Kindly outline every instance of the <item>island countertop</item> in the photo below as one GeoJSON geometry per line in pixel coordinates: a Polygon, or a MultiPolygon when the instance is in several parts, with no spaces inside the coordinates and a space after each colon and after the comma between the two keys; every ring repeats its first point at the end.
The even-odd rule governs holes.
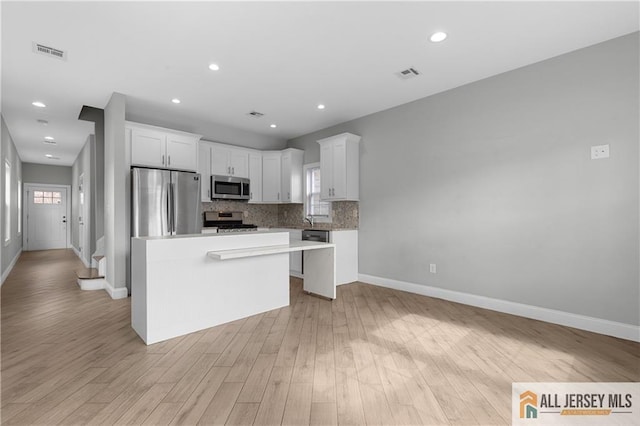
{"type": "Polygon", "coordinates": [[[335,295],[336,276],[335,261],[335,245],[327,243],[299,242],[290,243],[288,232],[268,231],[222,234],[200,234],[158,237],[146,237],[132,238],[132,284],[131,291],[132,327],[148,345],[154,343],[289,305],[289,251],[304,250],[305,267],[310,272],[303,283],[304,290],[333,299],[335,295]]]}

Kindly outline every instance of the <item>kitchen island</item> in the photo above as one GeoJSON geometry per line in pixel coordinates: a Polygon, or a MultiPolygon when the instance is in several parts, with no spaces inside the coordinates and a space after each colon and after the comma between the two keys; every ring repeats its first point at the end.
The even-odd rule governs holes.
{"type": "Polygon", "coordinates": [[[335,244],[308,242],[290,243],[288,232],[268,232],[192,235],[132,238],[131,256],[132,264],[131,287],[132,327],[147,345],[289,305],[289,252],[300,250],[304,252],[305,264],[309,273],[303,285],[304,290],[330,298],[335,298],[335,244]]]}

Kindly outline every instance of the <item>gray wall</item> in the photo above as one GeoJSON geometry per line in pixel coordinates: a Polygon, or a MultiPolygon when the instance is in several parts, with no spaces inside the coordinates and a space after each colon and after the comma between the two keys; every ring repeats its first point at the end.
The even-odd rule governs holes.
{"type": "Polygon", "coordinates": [[[72,185],[72,169],[68,166],[58,166],[30,163],[23,163],[23,174],[24,182],[29,183],[42,183],[58,185],[72,185]]]}
{"type": "Polygon", "coordinates": [[[78,155],[72,167],[72,191],[71,224],[72,244],[78,251],[85,242],[79,240],[80,219],[79,178],[82,174],[83,178],[84,193],[85,203],[88,207],[89,214],[83,216],[83,222],[88,233],[88,245],[85,254],[85,261],[90,264],[91,262],[91,256],[94,252],[96,247],[95,228],[95,223],[93,211],[93,201],[94,195],[93,184],[95,171],[93,167],[92,160],[95,150],[95,139],[94,135],[89,135],[84,146],[78,155]]]}
{"type": "Polygon", "coordinates": [[[635,325],[640,324],[639,293],[639,53],[638,32],[461,87],[289,141],[288,146],[305,149],[305,163],[319,161],[318,139],[346,131],[361,135],[361,188],[359,248],[359,268],[361,273],[558,310],[635,325]],[[590,161],[590,145],[610,144],[611,159],[590,161]],[[429,263],[437,263],[437,274],[429,274],[429,263]]]}
{"type": "MultiPolygon", "coordinates": [[[[104,236],[104,136],[104,111],[101,109],[84,105],[78,118],[82,120],[94,122],[94,144],[91,157],[92,180],[91,184],[93,197],[91,210],[92,218],[92,231],[96,241],[104,236]]],[[[95,251],[95,246],[91,252],[95,251]]]]}
{"type": "Polygon", "coordinates": [[[22,180],[22,164],[13,141],[3,117],[0,117],[0,126],[1,130],[0,143],[0,194],[3,201],[0,207],[0,244],[2,247],[0,255],[1,261],[0,275],[4,275],[13,260],[22,249],[22,232],[18,234],[18,180],[22,180]],[[11,230],[11,237],[9,243],[5,247],[5,214],[4,201],[9,196],[11,200],[10,220],[11,230]],[[10,194],[5,194],[5,159],[9,160],[11,167],[11,190],[10,194]]]}
{"type": "Polygon", "coordinates": [[[126,287],[127,255],[129,244],[129,230],[128,225],[129,219],[125,212],[128,207],[127,190],[127,182],[128,170],[126,164],[125,139],[125,96],[115,92],[111,97],[104,111],[104,133],[105,173],[104,177],[105,213],[104,237],[105,241],[105,255],[107,259],[106,280],[112,287],[119,288],[126,287]]]}
{"type": "Polygon", "coordinates": [[[137,99],[134,105],[127,104],[126,115],[126,120],[141,123],[203,135],[202,139],[212,141],[239,146],[264,150],[273,150],[284,149],[286,146],[286,140],[280,137],[263,135],[241,129],[191,117],[174,114],[169,118],[154,111],[157,106],[151,105],[145,108],[143,100],[137,99]],[[189,126],[185,127],[183,122],[188,122],[189,126]]]}

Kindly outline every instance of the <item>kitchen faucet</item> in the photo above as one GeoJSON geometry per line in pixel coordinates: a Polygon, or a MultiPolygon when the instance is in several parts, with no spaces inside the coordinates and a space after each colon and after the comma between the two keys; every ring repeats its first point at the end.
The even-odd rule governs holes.
{"type": "Polygon", "coordinates": [[[314,223],[314,219],[313,215],[312,215],[305,217],[305,219],[304,220],[310,223],[311,227],[313,227],[314,223]]]}

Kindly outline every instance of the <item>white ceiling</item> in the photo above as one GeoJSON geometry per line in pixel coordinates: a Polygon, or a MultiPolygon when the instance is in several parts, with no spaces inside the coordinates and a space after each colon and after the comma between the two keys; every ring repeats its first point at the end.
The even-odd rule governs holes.
{"type": "Polygon", "coordinates": [[[169,121],[188,131],[197,123],[211,122],[285,140],[619,36],[639,30],[639,2],[597,2],[189,2],[2,2],[2,112],[23,161],[64,165],[71,165],[94,125],[77,119],[83,105],[104,108],[113,91],[127,95],[127,113],[154,122],[169,121]],[[32,41],[69,52],[65,62],[32,53],[32,41]],[[410,80],[400,80],[395,73],[412,66],[423,74],[410,80]],[[439,45],[428,41],[429,35],[441,29],[450,35],[439,45]],[[45,135],[55,136],[58,145],[53,148],[42,143],[45,135]],[[267,114],[259,120],[246,116],[253,109],[267,114]],[[30,103],[41,99],[48,107],[40,110],[30,103]],[[222,67],[216,73],[207,69],[211,61],[222,67]],[[50,120],[47,127],[37,124],[38,117],[50,120]],[[60,160],[46,160],[44,153],[60,156],[60,160]],[[183,100],[179,106],[169,102],[174,96],[183,100]],[[316,110],[317,103],[326,103],[326,110],[316,110]]]}

